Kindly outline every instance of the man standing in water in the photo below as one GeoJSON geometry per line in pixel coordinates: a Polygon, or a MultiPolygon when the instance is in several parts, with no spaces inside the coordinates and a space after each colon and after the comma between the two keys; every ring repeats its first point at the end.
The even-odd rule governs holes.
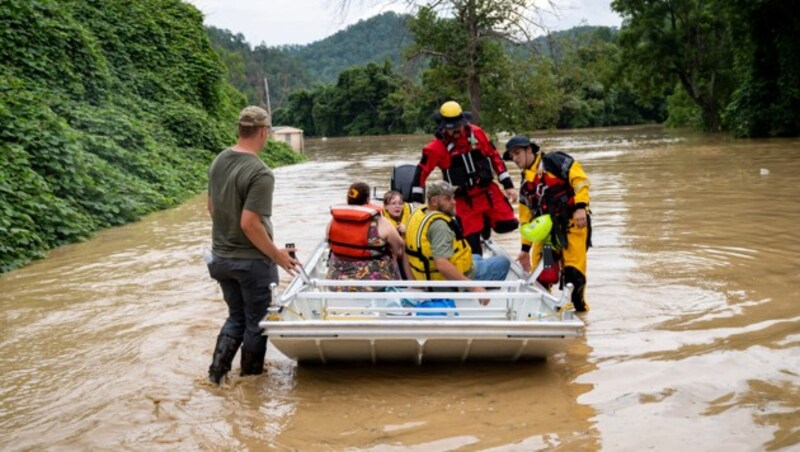
{"type": "Polygon", "coordinates": [[[213,256],[208,266],[210,276],[219,282],[229,314],[218,336],[208,379],[217,385],[230,369],[234,357],[241,344],[241,375],[257,375],[263,372],[267,340],[258,324],[265,315],[271,300],[270,284],[279,282],[276,264],[293,276],[300,263],[289,254],[295,249],[278,249],[273,242],[273,229],[271,221],[274,175],[259,157],[269,136],[270,122],[268,113],[260,107],[248,106],[240,112],[238,124],[238,139],[236,145],[221,152],[209,167],[208,210],[212,220],[212,246],[213,256]]]}
{"type": "Polygon", "coordinates": [[[521,223],[528,223],[540,216],[549,215],[552,227],[544,240],[533,243],[534,249],[533,260],[530,253],[532,243],[523,237],[521,251],[517,259],[526,271],[530,271],[532,262],[537,265],[542,257],[543,246],[546,242],[559,257],[562,263],[561,282],[573,284],[572,302],[577,312],[590,310],[584,294],[586,284],[587,250],[591,245],[591,225],[589,212],[589,180],[580,163],[564,152],[539,152],[540,147],[525,136],[515,136],[508,141],[503,156],[503,160],[512,160],[522,171],[519,214],[521,223]]]}

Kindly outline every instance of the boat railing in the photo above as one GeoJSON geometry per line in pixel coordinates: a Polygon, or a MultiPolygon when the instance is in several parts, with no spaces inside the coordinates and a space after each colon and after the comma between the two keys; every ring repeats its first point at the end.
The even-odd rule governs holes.
{"type": "MultiPolygon", "coordinates": [[[[291,300],[271,308],[271,312],[281,312],[284,306],[294,306],[289,311],[305,319],[339,320],[344,319],[351,320],[381,318],[396,320],[414,319],[420,320],[539,320],[556,317],[560,319],[572,318],[572,311],[561,311],[560,307],[565,301],[549,294],[524,285],[517,281],[496,281],[489,284],[498,289],[484,292],[465,292],[461,291],[431,292],[418,289],[433,285],[452,288],[452,281],[361,281],[313,280],[315,290],[304,290],[295,292],[291,300]],[[392,291],[332,291],[324,289],[343,286],[370,287],[375,289],[396,288],[392,291]],[[420,305],[424,301],[452,299],[456,307],[420,305]],[[489,300],[489,305],[483,306],[478,304],[478,300],[489,300]],[[302,316],[297,312],[306,312],[302,316]]],[[[462,282],[459,287],[486,287],[486,282],[462,282]]]]}
{"type": "Polygon", "coordinates": [[[483,292],[479,293],[469,292],[448,292],[403,291],[399,292],[301,292],[296,295],[297,299],[304,300],[319,299],[342,300],[392,300],[400,298],[425,300],[434,299],[448,299],[477,300],[481,299],[496,300],[518,299],[522,300],[531,298],[531,293],[521,292],[483,292]]]}
{"type": "Polygon", "coordinates": [[[487,307],[431,308],[405,307],[366,307],[328,306],[324,310],[326,320],[352,320],[361,318],[370,319],[377,317],[385,317],[395,320],[416,320],[427,317],[433,319],[445,317],[452,319],[461,317],[471,320],[508,320],[508,310],[504,307],[491,308],[487,307]]]}
{"type": "MultiPolygon", "coordinates": [[[[325,254],[328,248],[324,240],[313,252],[301,276],[295,278],[278,298],[273,286],[273,298],[279,302],[270,308],[270,312],[281,312],[286,309],[303,319],[335,319],[345,317],[351,320],[361,316],[373,318],[451,319],[531,319],[556,316],[560,318],[571,317],[570,309],[561,310],[569,301],[572,287],[570,283],[557,297],[535,280],[542,269],[538,268],[532,274],[521,277],[521,269],[514,269],[519,278],[500,281],[356,280],[335,280],[318,278],[325,273],[325,254]],[[450,299],[456,302],[456,307],[423,307],[417,305],[424,301],[450,299]],[[471,292],[467,290],[476,287],[486,288],[487,292],[471,292]],[[478,306],[478,300],[489,300],[489,306],[478,306]],[[341,291],[344,286],[349,289],[341,291]]],[[[494,243],[486,242],[488,247],[497,247],[494,243]]]]}
{"type": "Polygon", "coordinates": [[[439,281],[415,280],[343,280],[311,279],[311,285],[315,287],[373,287],[377,288],[394,287],[424,287],[443,288],[460,287],[467,288],[471,287],[498,288],[518,288],[525,285],[525,281],[519,280],[491,281],[447,281],[443,280],[439,281]]]}

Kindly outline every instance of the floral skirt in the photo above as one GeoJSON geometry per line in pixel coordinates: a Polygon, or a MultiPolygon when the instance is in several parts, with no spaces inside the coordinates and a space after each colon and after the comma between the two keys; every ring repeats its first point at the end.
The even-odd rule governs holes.
{"type": "MultiPolygon", "coordinates": [[[[377,259],[371,259],[363,260],[338,257],[334,254],[331,254],[328,264],[327,279],[336,280],[394,280],[401,279],[396,260],[391,256],[388,255],[377,259]]],[[[354,287],[335,287],[331,290],[348,292],[359,291],[369,291],[382,290],[382,288],[354,287]]]]}

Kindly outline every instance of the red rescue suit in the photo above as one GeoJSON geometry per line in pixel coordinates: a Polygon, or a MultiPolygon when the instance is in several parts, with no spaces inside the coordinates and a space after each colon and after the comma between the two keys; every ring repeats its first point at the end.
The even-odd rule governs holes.
{"type": "Polygon", "coordinates": [[[442,170],[443,178],[458,188],[456,195],[456,213],[460,220],[465,235],[476,253],[480,253],[480,234],[487,226],[499,233],[511,232],[518,227],[518,222],[514,214],[513,208],[494,179],[493,173],[498,175],[499,182],[507,189],[515,187],[499,154],[482,129],[472,124],[467,124],[461,127],[461,132],[455,139],[442,131],[436,132],[436,137],[423,148],[422,157],[417,166],[412,186],[412,201],[422,203],[425,183],[431,172],[437,168],[442,170]]]}

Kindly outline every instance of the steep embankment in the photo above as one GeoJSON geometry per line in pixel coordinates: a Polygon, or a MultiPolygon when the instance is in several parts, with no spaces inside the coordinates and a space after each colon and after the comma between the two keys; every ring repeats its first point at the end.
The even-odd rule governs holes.
{"type": "Polygon", "coordinates": [[[178,0],[97,1],[77,0],[0,0],[0,273],[44,255],[49,248],[85,239],[98,229],[134,221],[149,212],[173,206],[205,187],[207,165],[217,152],[232,141],[236,113],[246,100],[225,81],[225,69],[211,48],[202,25],[202,13],[178,0]]]}

